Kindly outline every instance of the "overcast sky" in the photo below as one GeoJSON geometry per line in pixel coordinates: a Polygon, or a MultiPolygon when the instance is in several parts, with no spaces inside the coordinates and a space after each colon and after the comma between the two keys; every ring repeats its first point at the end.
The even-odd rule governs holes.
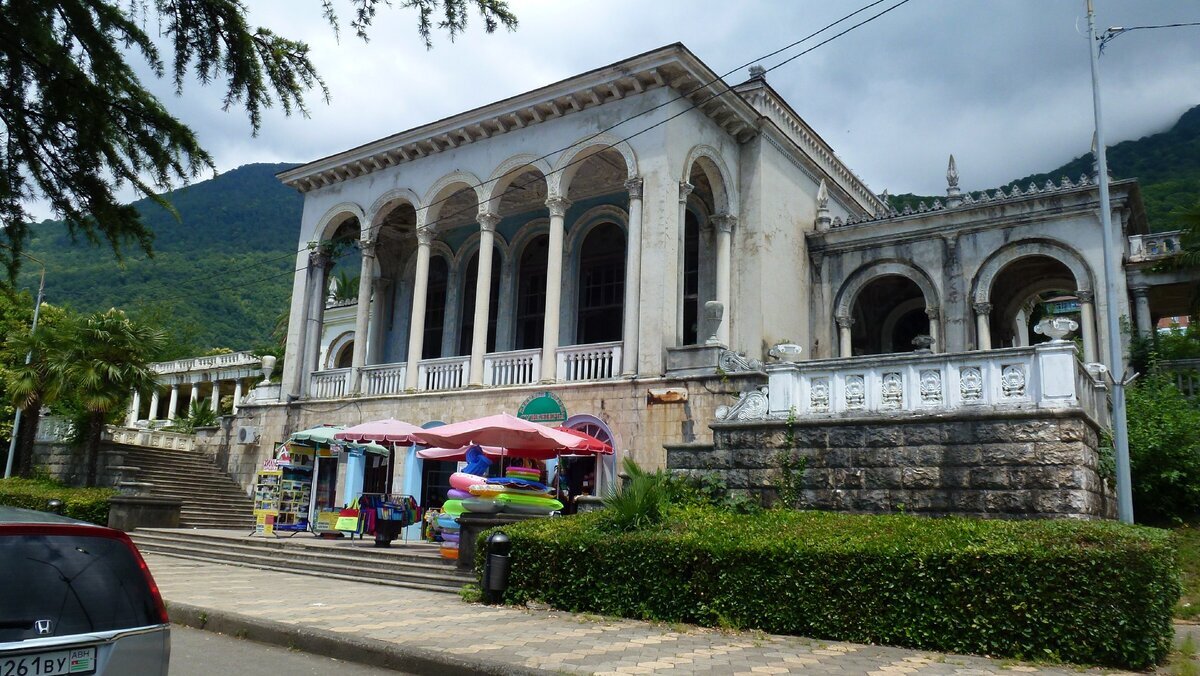
{"type": "MultiPolygon", "coordinates": [[[[1084,0],[911,0],[906,5],[772,72],[768,80],[874,191],[942,193],[947,154],[955,153],[964,189],[988,188],[1033,172],[1048,170],[1089,150],[1093,130],[1084,0]]],[[[868,3],[864,0],[509,0],[521,23],[515,32],[484,33],[478,20],[454,44],[437,34],[434,49],[426,51],[418,40],[412,11],[382,8],[367,44],[343,30],[340,42],[333,37],[316,1],[253,0],[251,21],[310,44],[313,59],[331,89],[332,102],[311,101],[311,118],[284,117],[280,111],[267,111],[259,137],[252,137],[243,111],[221,112],[219,88],[191,85],[177,98],[167,82],[154,85],[169,107],[194,128],[223,171],[251,162],[308,161],[574,75],[672,42],[681,41],[719,74],[793,41],[868,3]]],[[[1134,31],[1111,42],[1101,60],[1105,124],[1109,144],[1167,129],[1183,111],[1200,103],[1200,27],[1134,31]]],[[[1098,28],[1200,21],[1200,3],[1195,0],[1096,0],[1098,28]]],[[[763,62],[768,68],[815,41],[763,62]]],[[[731,84],[747,78],[744,69],[729,76],[731,84]]],[[[348,21],[350,5],[336,1],[348,21]]]]}

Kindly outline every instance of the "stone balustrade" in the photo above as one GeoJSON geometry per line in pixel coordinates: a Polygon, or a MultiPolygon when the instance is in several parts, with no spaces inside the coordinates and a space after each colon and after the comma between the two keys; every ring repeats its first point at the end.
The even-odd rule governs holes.
{"type": "Polygon", "coordinates": [[[194,435],[162,430],[144,429],[133,429],[110,425],[106,425],[102,438],[113,443],[146,447],[169,450],[193,451],[195,444],[195,439],[194,435]]]}
{"type": "Polygon", "coordinates": [[[484,384],[490,386],[507,386],[533,384],[539,382],[540,376],[541,350],[537,349],[522,350],[489,354],[484,358],[484,384]]]}
{"type": "Polygon", "coordinates": [[[622,342],[612,342],[564,347],[557,349],[557,369],[560,381],[582,381],[614,378],[620,376],[622,342]]]}
{"type": "Polygon", "coordinates": [[[314,372],[311,376],[309,392],[310,397],[324,399],[345,397],[348,390],[348,382],[351,370],[347,368],[343,368],[314,372]]]}
{"type": "Polygon", "coordinates": [[[423,360],[418,365],[419,373],[418,386],[420,390],[429,391],[438,391],[462,388],[466,385],[470,366],[470,356],[460,356],[446,358],[423,360]]]}
{"type": "Polygon", "coordinates": [[[743,420],[899,414],[927,413],[935,414],[964,409],[1048,409],[1083,408],[1101,425],[1108,420],[1106,393],[1077,359],[1075,344],[1063,341],[1028,347],[951,354],[911,353],[772,364],[767,366],[768,388],[743,394],[737,404],[718,408],[717,417],[722,420],[743,420]]]}
{"type": "Polygon", "coordinates": [[[1129,261],[1134,262],[1139,262],[1159,260],[1179,255],[1182,251],[1182,231],[1174,231],[1133,235],[1129,235],[1129,261]]]}
{"type": "Polygon", "coordinates": [[[404,362],[397,364],[389,364],[366,366],[362,369],[363,390],[366,395],[378,395],[399,394],[404,392],[407,366],[404,362]]]}
{"type": "Polygon", "coordinates": [[[151,369],[158,375],[164,375],[216,369],[243,367],[257,367],[261,365],[261,358],[248,351],[242,351],[223,354],[181,359],[164,362],[158,362],[151,365],[151,369]]]}

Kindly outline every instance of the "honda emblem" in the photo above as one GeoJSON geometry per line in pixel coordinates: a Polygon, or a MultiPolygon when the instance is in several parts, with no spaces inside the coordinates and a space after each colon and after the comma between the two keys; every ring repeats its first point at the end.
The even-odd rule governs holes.
{"type": "Polygon", "coordinates": [[[52,621],[48,619],[35,620],[35,628],[38,635],[48,635],[52,633],[52,627],[53,629],[52,621]]]}

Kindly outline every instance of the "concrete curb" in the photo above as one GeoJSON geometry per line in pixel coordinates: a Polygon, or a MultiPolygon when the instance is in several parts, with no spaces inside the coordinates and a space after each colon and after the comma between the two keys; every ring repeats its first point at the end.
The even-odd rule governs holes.
{"type": "Polygon", "coordinates": [[[172,623],[350,662],[403,671],[412,674],[438,676],[448,673],[483,674],[494,676],[542,676],[551,672],[479,658],[471,658],[364,637],[335,633],[203,607],[167,600],[168,612],[172,623]]]}

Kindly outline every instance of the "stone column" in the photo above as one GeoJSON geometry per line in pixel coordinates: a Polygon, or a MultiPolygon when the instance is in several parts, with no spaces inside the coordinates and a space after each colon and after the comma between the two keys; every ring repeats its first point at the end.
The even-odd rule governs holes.
{"type": "Polygon", "coordinates": [[[625,182],[625,186],[629,194],[629,215],[627,232],[624,300],[622,363],[622,376],[633,377],[637,374],[638,355],[641,271],[641,258],[642,236],[641,232],[643,180],[638,176],[625,182]]]}
{"type": "MultiPolygon", "coordinates": [[[[686,233],[686,208],[688,197],[695,187],[686,181],[681,181],[678,185],[678,216],[676,240],[677,238],[679,268],[676,277],[676,290],[677,298],[676,323],[677,345],[683,345],[683,338],[685,331],[683,324],[683,318],[685,314],[683,297],[685,293],[683,277],[686,233]]],[[[701,313],[697,307],[697,342],[701,344],[704,340],[705,327],[700,324],[701,313]]]]}
{"type": "Polygon", "coordinates": [[[241,378],[235,380],[232,406],[231,413],[235,416],[238,412],[238,405],[242,397],[243,391],[243,384],[241,378]]]}
{"type": "Polygon", "coordinates": [[[210,407],[213,412],[219,414],[220,412],[220,384],[219,380],[212,380],[212,394],[210,403],[210,407]]]}
{"type": "Polygon", "coordinates": [[[977,302],[972,305],[976,318],[977,344],[977,350],[991,350],[990,322],[990,313],[992,309],[992,304],[977,302]]]}
{"type": "Polygon", "coordinates": [[[158,419],[159,397],[159,393],[157,387],[151,392],[151,395],[148,416],[149,421],[154,421],[158,419]]]}
{"type": "Polygon", "coordinates": [[[1028,315],[1025,308],[1018,311],[1014,321],[1015,323],[1014,327],[1016,334],[1015,347],[1029,347],[1029,332],[1028,315]]]}
{"type": "MultiPolygon", "coordinates": [[[[1136,286],[1131,288],[1135,302],[1135,314],[1138,334],[1143,337],[1151,336],[1155,329],[1151,314],[1149,302],[1149,286],[1136,286]]],[[[1109,311],[1116,311],[1115,308],[1109,311]]]]}
{"type": "Polygon", "coordinates": [[[191,385],[191,389],[189,401],[189,408],[186,414],[190,416],[191,410],[190,412],[191,407],[200,401],[199,383],[194,381],[191,385]]]}
{"type": "Polygon", "coordinates": [[[836,318],[836,323],[838,327],[839,345],[839,357],[846,358],[852,356],[852,338],[851,327],[854,322],[853,318],[843,316],[836,318]]]}
{"type": "Polygon", "coordinates": [[[382,363],[384,352],[384,341],[388,319],[384,312],[388,312],[387,303],[390,282],[381,276],[372,279],[373,289],[373,296],[368,323],[367,353],[365,359],[365,365],[372,365],[382,363]]]}
{"type": "Polygon", "coordinates": [[[127,427],[135,427],[140,411],[140,394],[135,390],[132,394],[131,402],[127,420],[127,427]]]}
{"type": "Polygon", "coordinates": [[[926,312],[929,322],[929,334],[931,339],[930,350],[934,353],[938,353],[943,351],[942,344],[942,334],[940,324],[940,309],[936,307],[927,307],[926,312]]]}
{"type": "Polygon", "coordinates": [[[366,362],[369,328],[370,309],[375,266],[376,244],[375,240],[361,240],[360,247],[362,257],[359,280],[358,298],[352,354],[352,365],[349,390],[351,394],[360,393],[362,369],[366,362]]]}
{"type": "Polygon", "coordinates": [[[724,311],[724,317],[716,331],[716,335],[721,345],[728,346],[730,342],[730,328],[732,317],[732,309],[730,305],[731,271],[732,232],[737,220],[735,216],[728,214],[718,214],[711,219],[716,228],[717,235],[716,270],[716,300],[722,304],[724,311]]]}
{"type": "Polygon", "coordinates": [[[563,247],[565,214],[571,203],[563,197],[553,196],[545,200],[550,213],[549,244],[547,267],[541,376],[542,382],[553,382],[557,381],[556,366],[556,358],[559,341],[560,308],[561,300],[563,247]]]}
{"type": "Polygon", "coordinates": [[[405,382],[406,389],[415,390],[419,384],[418,371],[423,349],[423,343],[431,246],[435,236],[434,230],[427,227],[421,227],[417,229],[418,246],[411,316],[409,331],[409,341],[405,382]]]}
{"type": "Polygon", "coordinates": [[[484,358],[487,351],[487,341],[489,318],[494,235],[495,228],[501,219],[496,213],[482,213],[477,217],[480,228],[480,242],[477,257],[477,278],[476,282],[469,386],[482,386],[484,373],[484,358]]]}
{"type": "Polygon", "coordinates": [[[310,253],[309,260],[309,282],[306,294],[308,305],[305,315],[305,327],[304,354],[301,358],[305,365],[301,375],[302,391],[307,392],[311,373],[320,369],[321,336],[323,325],[323,315],[326,302],[326,279],[331,260],[327,253],[317,250],[310,253]]]}
{"type": "Polygon", "coordinates": [[[179,388],[179,384],[171,384],[167,418],[169,420],[174,420],[177,416],[179,388]]]}
{"type": "Polygon", "coordinates": [[[1083,348],[1083,358],[1086,363],[1096,363],[1098,359],[1098,350],[1094,304],[1094,293],[1090,290],[1078,290],[1076,295],[1080,305],[1080,319],[1083,348]]]}

